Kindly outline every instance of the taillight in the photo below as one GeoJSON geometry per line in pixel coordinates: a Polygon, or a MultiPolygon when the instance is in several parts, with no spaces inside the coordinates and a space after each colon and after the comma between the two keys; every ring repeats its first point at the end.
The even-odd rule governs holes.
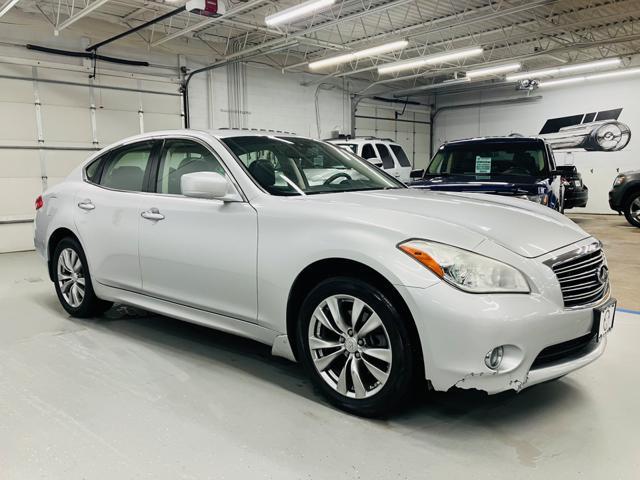
{"type": "Polygon", "coordinates": [[[35,203],[35,209],[37,210],[41,209],[44,205],[44,203],[42,195],[40,195],[36,198],[35,203]]]}

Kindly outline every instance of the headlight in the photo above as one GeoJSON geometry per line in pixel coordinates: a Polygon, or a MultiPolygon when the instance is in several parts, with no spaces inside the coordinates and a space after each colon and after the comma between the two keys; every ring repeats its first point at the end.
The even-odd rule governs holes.
{"type": "Polygon", "coordinates": [[[546,194],[540,194],[536,195],[526,195],[522,197],[530,201],[544,205],[548,205],[548,195],[546,194]]]}
{"type": "Polygon", "coordinates": [[[496,260],[465,250],[440,243],[422,240],[410,240],[399,245],[398,248],[421,263],[439,277],[460,289],[473,293],[530,293],[529,285],[521,272],[514,268],[496,260]]]}
{"type": "Polygon", "coordinates": [[[614,187],[623,184],[626,180],[626,176],[624,175],[618,175],[615,179],[613,185],[614,187]]]}

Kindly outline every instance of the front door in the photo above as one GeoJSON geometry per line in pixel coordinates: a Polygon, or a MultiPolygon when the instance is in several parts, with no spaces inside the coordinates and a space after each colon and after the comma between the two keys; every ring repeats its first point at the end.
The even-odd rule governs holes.
{"type": "Polygon", "coordinates": [[[176,303],[256,323],[257,315],[256,259],[257,255],[257,213],[249,203],[192,198],[181,195],[180,179],[182,175],[202,171],[213,171],[229,176],[218,157],[207,146],[189,139],[166,139],[159,161],[155,190],[156,195],[145,196],[140,207],[141,224],[140,233],[140,259],[143,289],[146,294],[176,303]]]}

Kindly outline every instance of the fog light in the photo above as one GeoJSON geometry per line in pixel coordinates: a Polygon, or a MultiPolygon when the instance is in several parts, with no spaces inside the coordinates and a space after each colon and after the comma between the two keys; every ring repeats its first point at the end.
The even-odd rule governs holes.
{"type": "Polygon", "coordinates": [[[488,368],[492,370],[497,370],[503,360],[504,350],[503,346],[495,348],[486,354],[485,359],[485,363],[488,368]]]}

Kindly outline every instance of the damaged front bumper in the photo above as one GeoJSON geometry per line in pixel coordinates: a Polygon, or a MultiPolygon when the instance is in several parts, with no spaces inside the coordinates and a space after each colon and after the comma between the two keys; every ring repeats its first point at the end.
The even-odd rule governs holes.
{"type": "Polygon", "coordinates": [[[473,295],[455,289],[444,283],[440,283],[426,289],[398,287],[413,314],[420,338],[424,360],[425,375],[435,390],[446,391],[454,387],[465,389],[477,389],[493,394],[509,390],[519,391],[527,387],[563,376],[592,362],[602,355],[606,347],[606,336],[597,341],[597,335],[593,336],[594,322],[594,309],[607,302],[608,296],[590,308],[566,309],[556,299],[534,293],[526,295],[505,294],[473,295]],[[551,360],[541,361],[543,350],[577,342],[577,339],[585,339],[579,348],[574,348],[566,355],[557,355],[551,360]],[[501,365],[494,371],[485,364],[487,352],[504,345],[504,356],[501,365]]]}

